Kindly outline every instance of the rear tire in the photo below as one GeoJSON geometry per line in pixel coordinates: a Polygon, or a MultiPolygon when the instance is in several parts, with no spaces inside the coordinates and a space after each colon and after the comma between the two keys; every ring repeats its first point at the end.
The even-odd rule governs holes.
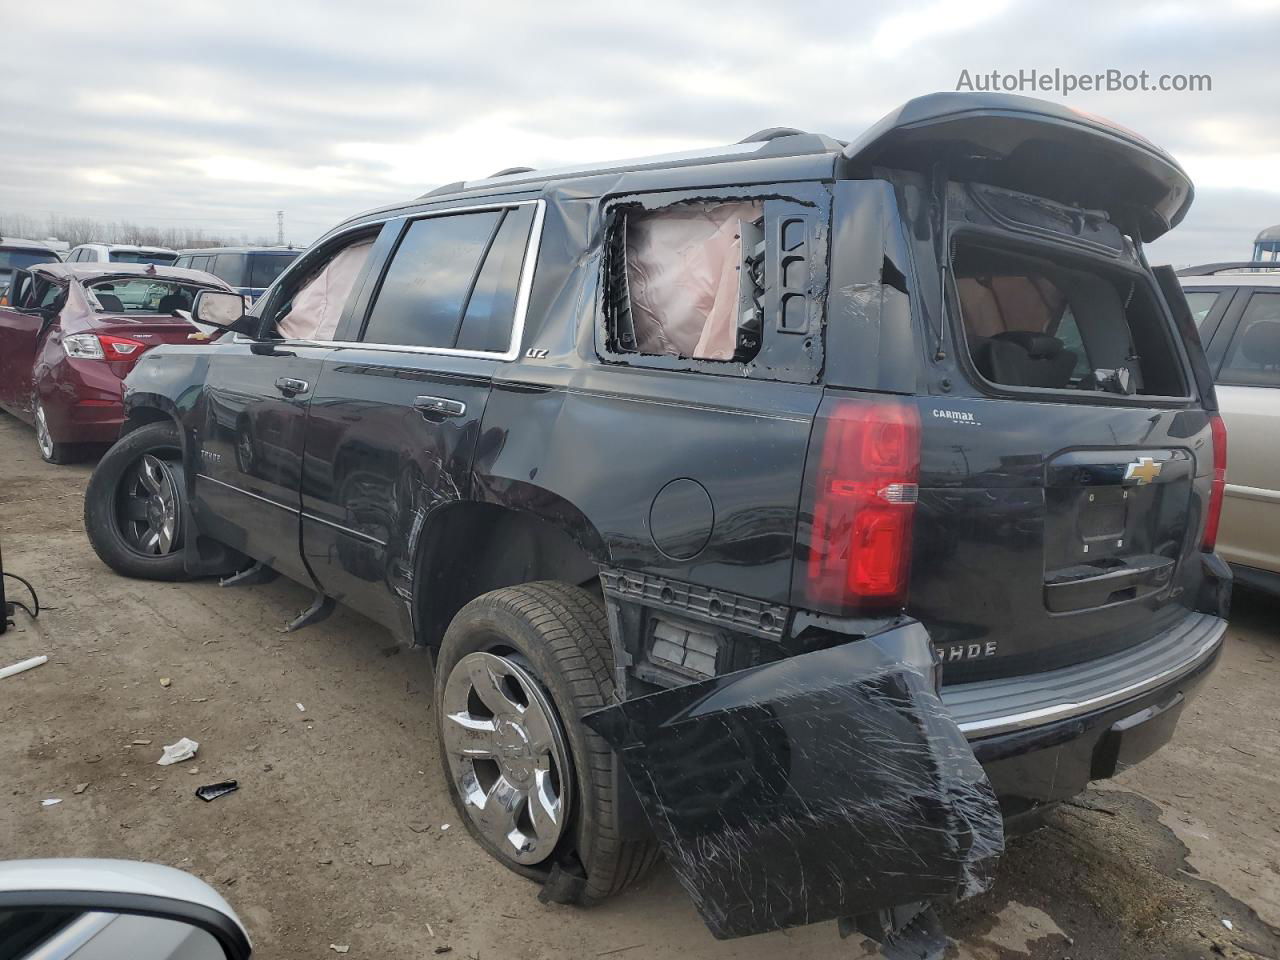
{"type": "MultiPolygon", "coordinates": [[[[435,710],[441,760],[453,802],[470,834],[498,861],[519,874],[546,883],[555,864],[579,862],[587,878],[574,895],[554,897],[584,905],[596,904],[638,881],[658,858],[655,842],[621,840],[614,792],[616,755],[601,738],[581,723],[582,714],[607,705],[613,696],[613,664],[605,614],[598,601],[583,589],[560,582],[542,581],[492,591],[470,602],[453,618],[438,653],[435,681],[435,710]],[[447,701],[458,707],[458,685],[469,665],[484,664],[486,654],[497,658],[498,669],[519,684],[533,678],[552,709],[553,740],[565,744],[571,768],[570,786],[560,794],[569,798],[567,818],[553,850],[546,851],[538,862],[520,862],[491,839],[462,795],[466,779],[457,749],[459,737],[446,736],[445,724],[454,724],[447,701]]],[[[539,694],[530,700],[544,702],[539,694]]]]}
{"type": "Polygon", "coordinates": [[[185,492],[173,469],[181,460],[181,442],[177,426],[171,422],[156,422],[129,433],[108,450],[95,469],[86,490],[84,514],[86,533],[96,553],[110,568],[126,576],[154,580],[187,580],[182,546],[185,492]]]}
{"type": "Polygon", "coordinates": [[[34,425],[39,453],[44,461],[56,465],[63,465],[76,462],[84,458],[85,452],[82,445],[58,442],[53,439],[41,399],[37,397],[33,404],[34,425]]]}

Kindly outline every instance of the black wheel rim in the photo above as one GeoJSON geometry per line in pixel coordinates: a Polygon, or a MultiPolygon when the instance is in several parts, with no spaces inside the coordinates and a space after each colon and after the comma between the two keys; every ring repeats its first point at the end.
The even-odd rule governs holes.
{"type": "Polygon", "coordinates": [[[180,494],[174,473],[167,462],[154,454],[145,454],[129,466],[122,478],[117,497],[117,520],[124,539],[133,550],[147,556],[167,556],[181,547],[181,527],[180,494]]]}

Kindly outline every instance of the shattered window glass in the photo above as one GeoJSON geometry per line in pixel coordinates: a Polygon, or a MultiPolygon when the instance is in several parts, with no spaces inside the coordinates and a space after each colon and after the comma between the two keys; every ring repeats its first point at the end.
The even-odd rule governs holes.
{"type": "Polygon", "coordinates": [[[611,340],[618,352],[722,361],[747,360],[760,347],[756,329],[743,330],[744,298],[752,298],[756,282],[750,261],[763,209],[760,201],[681,203],[655,210],[631,209],[622,213],[615,224],[610,252],[611,292],[614,298],[611,340]]]}

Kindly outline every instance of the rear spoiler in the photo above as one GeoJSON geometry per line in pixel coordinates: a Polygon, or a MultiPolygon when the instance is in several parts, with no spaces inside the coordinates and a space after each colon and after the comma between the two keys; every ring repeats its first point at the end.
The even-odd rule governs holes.
{"type": "Polygon", "coordinates": [[[945,166],[951,179],[975,181],[1044,197],[1074,206],[1106,210],[1112,221],[1142,241],[1153,241],[1183,220],[1191,204],[1195,190],[1187,174],[1169,154],[1133,132],[1104,119],[1051,102],[1007,94],[973,94],[956,92],[933,94],[911,100],[877,123],[843,150],[843,157],[864,177],[874,166],[915,170],[928,175],[937,163],[945,166]]]}
{"type": "Polygon", "coordinates": [[[1178,277],[1192,277],[1211,276],[1235,270],[1252,270],[1273,272],[1280,271],[1280,261],[1233,261],[1206,264],[1182,268],[1176,272],[1178,277]]]}

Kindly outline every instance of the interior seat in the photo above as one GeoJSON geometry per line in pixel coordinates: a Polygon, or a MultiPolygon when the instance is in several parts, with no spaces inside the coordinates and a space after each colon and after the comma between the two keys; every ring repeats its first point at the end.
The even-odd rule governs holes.
{"type": "Polygon", "coordinates": [[[971,352],[980,373],[989,380],[1003,385],[1060,389],[1065,388],[1076,365],[1077,356],[1074,351],[1066,350],[1062,341],[1049,335],[1024,331],[1007,331],[988,338],[972,338],[971,352]]]}
{"type": "Polygon", "coordinates": [[[121,300],[115,294],[100,292],[95,292],[95,296],[105,311],[118,312],[124,312],[125,308],[121,300]]]}
{"type": "Polygon", "coordinates": [[[158,307],[158,312],[162,314],[171,314],[178,310],[184,310],[188,308],[189,304],[186,297],[179,293],[171,293],[161,298],[158,307]]]}

